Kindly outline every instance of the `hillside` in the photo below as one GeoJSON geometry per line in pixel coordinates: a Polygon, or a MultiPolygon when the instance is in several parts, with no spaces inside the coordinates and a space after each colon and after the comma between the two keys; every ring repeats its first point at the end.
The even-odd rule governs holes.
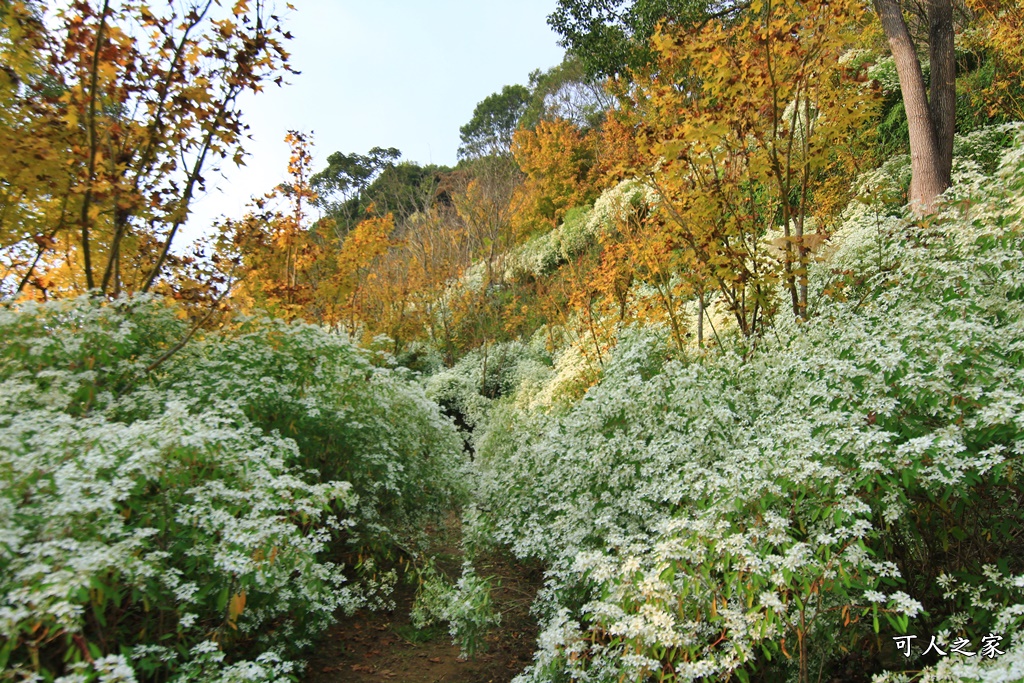
{"type": "Polygon", "coordinates": [[[430,680],[532,683],[693,681],[881,683],[1024,680],[1024,135],[1020,3],[902,6],[892,0],[725,4],[559,1],[548,21],[568,49],[564,62],[483,99],[461,131],[457,166],[418,165],[393,147],[333,154],[317,169],[309,133],[289,131],[288,178],[182,251],[176,240],[216,160],[242,159],[246,111],[239,103],[290,71],[285,22],[260,2],[155,5],[0,1],[0,266],[0,681],[69,683],[430,680]]]}

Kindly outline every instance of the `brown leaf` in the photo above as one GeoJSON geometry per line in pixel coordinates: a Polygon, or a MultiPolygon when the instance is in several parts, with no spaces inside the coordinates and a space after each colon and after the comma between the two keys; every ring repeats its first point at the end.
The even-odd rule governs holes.
{"type": "Polygon", "coordinates": [[[57,245],[57,241],[53,238],[46,235],[38,234],[32,237],[35,242],[40,248],[47,249],[52,249],[57,245]]]}

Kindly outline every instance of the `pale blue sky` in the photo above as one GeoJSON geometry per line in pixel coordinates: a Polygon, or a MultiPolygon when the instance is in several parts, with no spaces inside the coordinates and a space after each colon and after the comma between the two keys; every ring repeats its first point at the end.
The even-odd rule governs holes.
{"type": "Polygon", "coordinates": [[[458,128],[468,121],[477,102],[508,84],[527,84],[530,71],[559,64],[563,52],[545,21],[557,0],[291,0],[297,11],[287,14],[286,27],[295,35],[290,44],[293,66],[301,72],[285,87],[268,86],[266,91],[242,102],[253,140],[245,146],[251,154],[241,170],[226,162],[222,170],[227,179],[208,173],[210,192],[197,203],[182,242],[198,234],[218,215],[241,216],[249,197],[266,192],[285,178],[288,150],[282,139],[289,128],[315,133],[315,159],[318,168],[333,151],[365,153],[374,146],[399,148],[405,159],[421,163],[454,164],[459,143],[458,128]]]}

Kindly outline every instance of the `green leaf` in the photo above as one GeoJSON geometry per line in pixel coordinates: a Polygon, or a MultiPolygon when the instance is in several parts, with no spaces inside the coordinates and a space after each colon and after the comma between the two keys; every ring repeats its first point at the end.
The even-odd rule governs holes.
{"type": "Polygon", "coordinates": [[[17,640],[16,638],[8,638],[2,647],[0,647],[0,671],[5,669],[14,645],[17,640]]]}

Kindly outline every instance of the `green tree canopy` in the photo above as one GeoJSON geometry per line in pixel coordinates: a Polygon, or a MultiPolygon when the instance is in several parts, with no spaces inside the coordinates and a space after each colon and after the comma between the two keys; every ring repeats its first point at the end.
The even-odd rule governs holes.
{"type": "Polygon", "coordinates": [[[563,119],[570,121],[581,128],[595,128],[599,126],[606,111],[615,105],[615,100],[606,90],[601,79],[589,75],[581,59],[575,55],[567,54],[561,63],[545,71],[536,70],[530,74],[531,100],[520,120],[520,125],[532,129],[542,120],[563,119]]]}
{"type": "Polygon", "coordinates": [[[523,85],[505,85],[501,92],[490,95],[477,105],[469,122],[460,128],[460,138],[462,142],[457,155],[462,159],[469,159],[495,155],[506,156],[510,154],[512,138],[521,117],[531,102],[531,91],[523,85]]]}
{"type": "Polygon", "coordinates": [[[354,153],[346,155],[337,151],[328,157],[328,166],[313,176],[311,182],[314,188],[323,196],[333,196],[340,199],[348,199],[361,192],[385,169],[393,165],[401,156],[401,152],[396,148],[373,147],[366,156],[354,153]]]}
{"type": "Polygon", "coordinates": [[[626,76],[651,64],[655,57],[648,43],[659,23],[665,21],[685,25],[697,23],[711,17],[724,17],[739,11],[746,3],[733,0],[558,0],[556,9],[548,18],[548,25],[561,36],[560,44],[580,60],[588,76],[595,77],[626,76]]]}
{"type": "Polygon", "coordinates": [[[402,153],[396,148],[373,147],[366,155],[335,152],[328,157],[327,167],[312,176],[311,185],[319,195],[318,204],[328,216],[336,221],[339,232],[344,234],[365,217],[371,205],[379,216],[391,212],[397,218],[404,218],[429,206],[438,182],[439,174],[446,172],[447,168],[434,165],[421,166],[413,162],[399,162],[402,153]]]}

